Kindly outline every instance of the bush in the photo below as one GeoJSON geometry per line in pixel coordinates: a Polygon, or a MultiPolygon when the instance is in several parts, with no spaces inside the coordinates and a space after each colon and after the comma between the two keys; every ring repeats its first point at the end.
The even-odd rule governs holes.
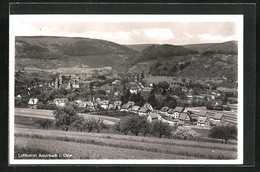
{"type": "Polygon", "coordinates": [[[33,123],[36,125],[41,127],[42,129],[46,129],[47,130],[52,124],[53,123],[52,120],[46,119],[45,120],[41,119],[39,120],[37,120],[33,123]]]}
{"type": "Polygon", "coordinates": [[[188,138],[193,138],[199,136],[199,134],[195,131],[189,128],[185,127],[179,126],[175,132],[174,131],[174,136],[178,138],[183,138],[181,139],[186,140],[188,138]]]}

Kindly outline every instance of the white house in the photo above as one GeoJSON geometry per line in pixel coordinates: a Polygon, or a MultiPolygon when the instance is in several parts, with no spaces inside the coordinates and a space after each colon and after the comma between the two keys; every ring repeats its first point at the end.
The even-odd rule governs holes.
{"type": "Polygon", "coordinates": [[[67,101],[68,103],[68,99],[66,98],[56,98],[56,100],[55,98],[53,102],[56,106],[63,107],[64,107],[66,103],[67,101]]]}
{"type": "Polygon", "coordinates": [[[30,98],[29,102],[28,103],[29,107],[35,109],[37,108],[38,99],[36,98],[30,98]]]}
{"type": "Polygon", "coordinates": [[[210,126],[209,118],[206,116],[205,117],[199,116],[197,123],[198,126],[202,126],[205,127],[203,126],[207,127],[210,126]]]}
{"type": "Polygon", "coordinates": [[[148,122],[152,122],[159,119],[159,118],[158,114],[154,113],[150,113],[147,118],[148,122]]]}

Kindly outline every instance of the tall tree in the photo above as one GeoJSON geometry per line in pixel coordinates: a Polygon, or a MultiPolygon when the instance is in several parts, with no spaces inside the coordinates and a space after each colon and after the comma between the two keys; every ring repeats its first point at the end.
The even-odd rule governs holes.
{"type": "Polygon", "coordinates": [[[74,107],[69,105],[64,107],[58,108],[53,112],[54,118],[55,116],[56,125],[57,127],[61,127],[64,131],[67,131],[71,126],[73,122],[77,119],[78,119],[78,115],[74,107]]]}

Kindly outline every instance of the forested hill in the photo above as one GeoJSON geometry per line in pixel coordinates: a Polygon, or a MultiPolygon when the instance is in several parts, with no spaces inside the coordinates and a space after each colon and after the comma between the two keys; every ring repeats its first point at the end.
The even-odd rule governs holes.
{"type": "Polygon", "coordinates": [[[190,49],[197,51],[201,53],[210,52],[216,52],[228,54],[237,54],[238,48],[238,42],[236,41],[227,41],[229,42],[217,43],[212,43],[198,44],[194,44],[182,45],[182,47],[190,49]]]}
{"type": "Polygon", "coordinates": [[[84,38],[74,37],[63,37],[41,36],[25,36],[21,37],[16,37],[15,42],[15,56],[17,59],[22,58],[30,59],[36,62],[36,66],[41,66],[37,62],[44,60],[46,64],[49,60],[57,60],[62,62],[71,63],[79,63],[87,65],[92,67],[113,66],[120,63],[124,63],[125,60],[134,56],[138,53],[137,51],[115,43],[103,40],[95,39],[84,38]]]}
{"type": "Polygon", "coordinates": [[[171,57],[187,55],[192,54],[198,54],[198,51],[193,50],[181,47],[181,46],[170,45],[168,44],[165,44],[161,45],[153,45],[148,47],[142,51],[140,55],[140,59],[143,61],[150,60],[162,59],[166,59],[171,57]]]}

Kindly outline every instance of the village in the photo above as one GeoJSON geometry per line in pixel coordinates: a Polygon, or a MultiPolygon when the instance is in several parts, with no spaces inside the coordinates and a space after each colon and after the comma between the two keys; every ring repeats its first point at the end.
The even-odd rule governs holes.
{"type": "Polygon", "coordinates": [[[56,107],[63,107],[70,103],[76,104],[78,112],[90,113],[92,114],[105,112],[109,115],[109,112],[118,113],[138,114],[139,116],[146,117],[149,122],[160,120],[171,125],[198,127],[208,129],[212,126],[220,125],[224,123],[237,124],[237,117],[236,113],[237,103],[237,93],[236,89],[231,89],[219,87],[214,87],[209,84],[204,85],[185,81],[185,79],[175,80],[170,82],[149,83],[144,79],[148,77],[143,74],[128,74],[120,76],[116,74],[110,75],[102,70],[91,74],[79,74],[67,75],[61,74],[55,75],[54,81],[48,83],[39,81],[22,87],[26,90],[23,94],[16,93],[16,107],[27,107],[35,109],[53,109],[56,107]],[[21,102],[28,102],[25,106],[21,102]],[[54,95],[49,95],[50,91],[54,95]],[[23,100],[27,98],[27,101],[23,100]]]}

